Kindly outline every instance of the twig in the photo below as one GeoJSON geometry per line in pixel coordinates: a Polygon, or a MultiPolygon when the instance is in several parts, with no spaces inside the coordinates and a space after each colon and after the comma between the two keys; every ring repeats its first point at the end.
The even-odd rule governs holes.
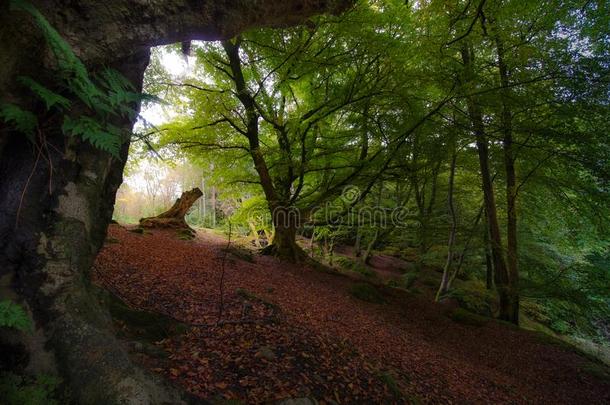
{"type": "Polygon", "coordinates": [[[20,197],[18,208],[16,214],[15,225],[15,229],[18,229],[20,215],[24,199],[26,193],[32,178],[37,168],[40,158],[42,154],[42,147],[38,148],[38,153],[36,159],[34,163],[31,171],[28,177],[20,197]]]}
{"type": "Polygon", "coordinates": [[[228,253],[231,241],[231,237],[232,227],[230,220],[229,222],[229,229],[228,240],[227,245],[225,249],[221,265],[221,274],[219,290],[220,290],[220,300],[219,305],[218,318],[216,324],[220,325],[226,322],[221,322],[223,313],[224,305],[224,286],[225,266],[228,253]]]}

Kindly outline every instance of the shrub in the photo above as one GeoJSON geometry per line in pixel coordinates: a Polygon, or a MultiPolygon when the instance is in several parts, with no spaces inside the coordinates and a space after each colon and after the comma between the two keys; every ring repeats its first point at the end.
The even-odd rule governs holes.
{"type": "Polygon", "coordinates": [[[485,284],[479,281],[469,281],[464,283],[459,287],[454,289],[449,292],[448,296],[454,298],[459,302],[460,306],[476,314],[492,317],[493,316],[496,308],[496,294],[491,290],[487,290],[485,284]]]}

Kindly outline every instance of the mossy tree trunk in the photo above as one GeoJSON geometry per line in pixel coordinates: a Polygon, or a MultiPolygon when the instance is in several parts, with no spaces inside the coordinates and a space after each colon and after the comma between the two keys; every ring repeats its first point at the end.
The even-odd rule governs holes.
{"type": "MultiPolygon", "coordinates": [[[[60,120],[46,116],[42,137],[33,144],[0,121],[0,276],[12,275],[12,287],[32,309],[37,328],[43,331],[47,342],[44,346],[56,360],[56,368],[68,385],[75,403],[86,404],[140,403],[190,403],[190,398],[135,366],[121,343],[116,340],[107,311],[101,307],[89,282],[89,270],[102,244],[112,215],[116,192],[120,184],[129,146],[128,139],[123,145],[118,159],[76,138],[67,138],[62,135],[60,120]]],[[[32,0],[32,2],[69,43],[91,71],[106,66],[114,67],[140,88],[148,60],[150,46],[193,39],[216,39],[227,38],[249,27],[260,25],[281,26],[297,23],[313,13],[339,10],[351,1],[308,1],[288,0],[280,3],[270,0],[256,2],[238,1],[199,2],[182,0],[147,2],[122,0],[65,2],[58,0],[32,0]]],[[[49,53],[44,40],[27,15],[9,10],[9,2],[0,2],[0,103],[16,103],[26,109],[37,111],[37,101],[19,85],[18,76],[30,76],[44,84],[52,84],[49,53]]],[[[129,131],[134,122],[125,118],[112,123],[129,131]]]]}

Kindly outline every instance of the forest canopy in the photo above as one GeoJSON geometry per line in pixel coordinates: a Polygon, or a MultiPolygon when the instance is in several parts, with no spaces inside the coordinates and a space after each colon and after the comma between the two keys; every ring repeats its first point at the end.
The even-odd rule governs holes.
{"type": "Polygon", "coordinates": [[[479,7],[453,2],[362,1],[341,17],[319,17],[302,26],[284,30],[259,29],[222,42],[196,42],[156,49],[146,77],[146,90],[165,101],[166,117],[159,126],[144,122],[138,133],[146,142],[134,143],[134,164],[158,153],[181,167],[196,168],[182,188],[207,182],[210,191],[189,218],[193,223],[222,226],[230,222],[261,247],[260,234],[269,245],[264,250],[290,260],[302,260],[306,255],[296,240],[302,235],[321,242],[321,260],[332,261],[332,245],[351,244],[368,260],[368,250],[391,251],[412,257],[421,267],[432,266],[443,270],[436,299],[464,294],[452,287],[456,278],[495,292],[499,307],[492,309],[503,319],[519,322],[519,302],[533,316],[546,319],[554,330],[597,335],[604,328],[599,321],[608,313],[609,208],[610,146],[608,142],[610,49],[607,6],[602,2],[519,1],[479,3],[479,7]],[[182,71],[172,73],[164,59],[184,58],[182,71]],[[300,214],[295,220],[281,222],[278,210],[294,210],[300,214]],[[577,325],[563,317],[568,307],[582,315],[577,325]],[[373,220],[375,210],[385,218],[373,220]]]}

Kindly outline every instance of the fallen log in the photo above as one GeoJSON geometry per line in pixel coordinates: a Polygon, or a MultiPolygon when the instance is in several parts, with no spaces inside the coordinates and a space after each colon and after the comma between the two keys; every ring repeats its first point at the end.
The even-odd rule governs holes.
{"type": "Polygon", "coordinates": [[[139,222],[141,227],[150,228],[164,228],[191,229],[186,222],[184,217],[192,206],[203,194],[199,188],[195,188],[191,190],[183,192],[170,209],[154,217],[141,218],[139,222]]]}

